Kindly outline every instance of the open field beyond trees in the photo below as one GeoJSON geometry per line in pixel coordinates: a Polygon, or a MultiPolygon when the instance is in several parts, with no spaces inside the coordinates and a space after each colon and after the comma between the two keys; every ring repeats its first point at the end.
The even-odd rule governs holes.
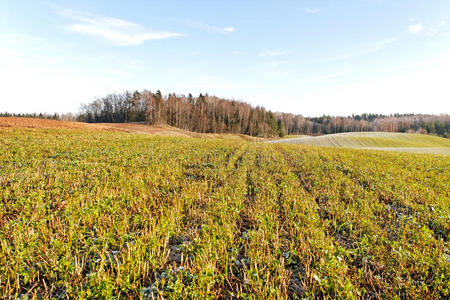
{"type": "Polygon", "coordinates": [[[318,147],[305,145],[257,143],[241,138],[202,138],[180,136],[159,136],[114,129],[108,124],[106,130],[89,130],[91,125],[83,124],[86,128],[60,126],[1,126],[0,131],[0,294],[4,296],[71,298],[106,298],[110,297],[153,298],[305,298],[447,298],[450,290],[450,247],[448,239],[450,228],[450,163],[449,156],[318,147]]]}
{"type": "Polygon", "coordinates": [[[450,154],[450,139],[431,135],[421,134],[382,132],[354,132],[350,133],[346,133],[332,134],[312,137],[312,136],[289,137],[288,139],[277,140],[277,142],[320,146],[365,149],[410,152],[445,154],[450,154]]]}

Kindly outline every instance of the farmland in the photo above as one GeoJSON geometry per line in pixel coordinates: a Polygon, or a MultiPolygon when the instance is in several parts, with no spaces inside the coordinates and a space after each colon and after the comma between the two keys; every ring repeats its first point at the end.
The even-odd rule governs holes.
{"type": "MultiPolygon", "coordinates": [[[[0,128],[0,294],[5,296],[53,298],[106,298],[110,297],[153,298],[305,298],[444,298],[450,295],[450,247],[448,239],[450,228],[450,162],[448,156],[318,147],[305,145],[260,143],[240,138],[198,138],[194,136],[162,136],[108,127],[104,131],[87,128],[21,128],[11,126],[0,128]]],[[[406,147],[422,147],[411,142],[406,147]]]]}
{"type": "Polygon", "coordinates": [[[287,139],[276,141],[277,142],[310,145],[332,147],[366,149],[408,152],[446,154],[450,154],[450,140],[445,138],[421,134],[398,133],[382,132],[354,132],[352,133],[346,133],[332,134],[313,137],[312,136],[290,137],[287,139]]]}

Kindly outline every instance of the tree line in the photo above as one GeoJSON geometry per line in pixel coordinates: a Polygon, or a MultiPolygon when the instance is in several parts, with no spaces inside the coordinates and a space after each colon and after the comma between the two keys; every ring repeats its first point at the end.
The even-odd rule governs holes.
{"type": "Polygon", "coordinates": [[[283,125],[287,130],[287,134],[298,134],[317,135],[338,133],[345,132],[358,132],[371,131],[394,132],[429,134],[438,135],[444,137],[450,137],[450,115],[446,114],[437,115],[415,114],[396,114],[392,115],[370,114],[354,115],[346,117],[326,116],[307,118],[297,115],[281,113],[275,115],[283,121],[283,125]]]}
{"type": "Polygon", "coordinates": [[[330,116],[310,117],[287,113],[274,113],[260,106],[253,107],[249,104],[241,101],[231,100],[200,94],[198,97],[172,94],[165,96],[159,91],[153,93],[149,91],[136,91],[132,93],[127,91],[121,94],[111,94],[83,106],[77,120],[87,122],[146,122],[150,124],[166,124],[186,130],[204,133],[237,133],[255,136],[283,136],[287,134],[295,134],[318,135],[345,132],[375,131],[427,133],[448,137],[450,132],[450,116],[446,114],[439,115],[405,114],[386,115],[378,114],[366,114],[343,117],[330,116]]]}
{"type": "MultiPolygon", "coordinates": [[[[36,117],[65,120],[74,120],[92,123],[116,123],[139,122],[154,125],[165,124],[189,131],[204,133],[234,133],[265,137],[291,135],[296,134],[317,135],[347,132],[380,131],[389,132],[402,132],[432,134],[450,138],[450,115],[402,114],[387,115],[377,114],[365,114],[342,117],[336,116],[306,117],[297,114],[272,112],[260,106],[254,107],[247,103],[241,101],[224,99],[206,94],[195,97],[191,94],[186,96],[173,94],[163,95],[159,90],[154,93],[146,90],[112,94],[96,99],[90,103],[82,105],[80,111],[77,115],[70,114],[13,114],[16,116],[36,117]]],[[[0,112],[0,116],[9,116],[14,115],[0,112]]]]}
{"type": "Polygon", "coordinates": [[[0,117],[16,117],[31,118],[48,119],[52,120],[69,121],[77,121],[77,115],[76,115],[72,113],[56,113],[56,112],[52,114],[48,113],[18,113],[0,112],[0,117]]]}
{"type": "Polygon", "coordinates": [[[232,133],[245,134],[253,136],[284,136],[285,132],[282,120],[273,113],[260,106],[254,107],[241,101],[223,99],[219,97],[200,94],[197,98],[190,94],[188,96],[172,94],[165,96],[159,91],[153,93],[149,91],[137,92],[127,92],[120,94],[111,94],[82,106],[77,120],[85,122],[119,122],[145,122],[152,125],[165,124],[186,130],[203,133],[232,133]]]}

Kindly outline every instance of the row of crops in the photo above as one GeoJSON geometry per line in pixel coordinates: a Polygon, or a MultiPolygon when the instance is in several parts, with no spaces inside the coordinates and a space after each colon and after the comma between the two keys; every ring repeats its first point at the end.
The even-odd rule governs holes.
{"type": "Polygon", "coordinates": [[[447,298],[450,288],[450,254],[448,237],[450,230],[450,162],[447,156],[391,153],[323,148],[299,145],[266,144],[226,140],[209,140],[62,129],[11,129],[0,131],[0,294],[6,297],[71,298],[247,298],[447,298]]]}

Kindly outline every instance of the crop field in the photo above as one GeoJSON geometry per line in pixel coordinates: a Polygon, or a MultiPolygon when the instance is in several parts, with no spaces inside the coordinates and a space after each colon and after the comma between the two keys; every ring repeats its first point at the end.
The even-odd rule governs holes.
{"type": "Polygon", "coordinates": [[[414,152],[425,153],[450,154],[450,139],[435,136],[419,134],[399,133],[377,132],[362,132],[345,133],[333,134],[313,137],[309,136],[298,137],[275,141],[276,142],[300,144],[333,147],[354,148],[363,149],[384,150],[391,151],[414,152]]]}
{"type": "Polygon", "coordinates": [[[290,134],[292,135],[286,135],[282,138],[285,139],[294,139],[306,137],[311,137],[307,135],[294,135],[290,134]]]}
{"type": "Polygon", "coordinates": [[[450,161],[449,156],[318,147],[305,145],[260,143],[238,139],[205,139],[176,136],[159,136],[110,130],[96,131],[79,128],[7,128],[0,129],[0,295],[4,298],[112,298],[175,299],[236,298],[253,299],[326,298],[330,299],[375,298],[448,298],[450,289],[450,161]]]}

